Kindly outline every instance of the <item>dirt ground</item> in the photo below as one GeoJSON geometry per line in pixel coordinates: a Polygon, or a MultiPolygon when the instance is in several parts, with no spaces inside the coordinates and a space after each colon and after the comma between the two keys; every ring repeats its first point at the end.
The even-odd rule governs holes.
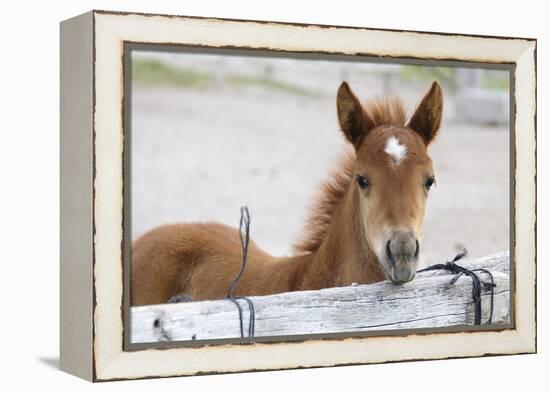
{"type": "MultiPolygon", "coordinates": [[[[186,89],[156,88],[134,88],[132,99],[132,233],[134,239],[157,225],[176,222],[218,221],[234,226],[238,225],[240,205],[248,205],[252,216],[251,235],[260,247],[275,255],[291,254],[291,245],[300,233],[310,205],[321,183],[335,163],[345,144],[337,125],[334,98],[308,97],[258,89],[209,91],[186,89]]],[[[466,246],[471,257],[481,256],[509,248],[509,131],[503,127],[474,127],[445,121],[438,140],[429,149],[436,169],[437,185],[430,194],[425,221],[424,238],[421,254],[423,265],[444,261],[454,256],[458,245],[466,246]]]]}

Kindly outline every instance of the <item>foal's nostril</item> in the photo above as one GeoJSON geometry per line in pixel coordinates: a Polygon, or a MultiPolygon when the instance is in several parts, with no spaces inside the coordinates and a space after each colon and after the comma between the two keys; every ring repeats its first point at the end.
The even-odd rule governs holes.
{"type": "Polygon", "coordinates": [[[417,258],[418,258],[420,245],[418,239],[414,236],[412,232],[397,231],[392,234],[390,239],[385,242],[385,251],[387,258],[387,262],[390,266],[386,266],[389,277],[393,283],[401,284],[412,280],[415,274],[417,258]]]}
{"type": "Polygon", "coordinates": [[[395,264],[395,259],[391,251],[391,249],[390,244],[391,240],[388,240],[386,244],[386,253],[389,260],[394,266],[395,264]]]}
{"type": "Polygon", "coordinates": [[[406,233],[402,232],[394,236],[386,242],[385,247],[386,256],[391,263],[395,265],[397,261],[413,261],[418,259],[420,247],[418,239],[410,233],[406,233]]]}

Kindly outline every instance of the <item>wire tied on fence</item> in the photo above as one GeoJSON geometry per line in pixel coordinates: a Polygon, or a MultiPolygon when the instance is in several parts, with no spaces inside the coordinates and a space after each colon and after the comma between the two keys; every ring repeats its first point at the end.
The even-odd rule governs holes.
{"type": "Polygon", "coordinates": [[[490,305],[489,316],[487,320],[484,324],[491,324],[492,322],[494,306],[494,289],[496,285],[494,282],[493,275],[488,270],[481,268],[470,270],[461,266],[456,264],[455,262],[465,257],[467,253],[465,248],[461,253],[457,254],[452,260],[442,264],[436,264],[420,270],[418,272],[422,272],[436,270],[447,270],[457,275],[450,282],[451,285],[455,283],[463,274],[472,278],[472,298],[473,298],[475,314],[474,319],[474,325],[481,325],[482,313],[482,308],[481,297],[482,287],[486,290],[490,290],[490,305]],[[490,282],[486,282],[481,280],[476,272],[482,272],[487,274],[490,278],[490,282]]]}
{"type": "Polygon", "coordinates": [[[250,235],[250,215],[247,205],[240,208],[240,216],[239,233],[242,249],[242,262],[241,269],[236,277],[229,287],[227,294],[227,298],[235,304],[239,313],[239,317],[241,338],[245,338],[244,334],[243,311],[238,301],[239,300],[243,300],[248,304],[249,312],[249,318],[248,337],[254,337],[255,319],[255,311],[253,302],[249,298],[242,296],[234,297],[232,293],[237,284],[239,283],[244,273],[246,268],[250,235]]]}

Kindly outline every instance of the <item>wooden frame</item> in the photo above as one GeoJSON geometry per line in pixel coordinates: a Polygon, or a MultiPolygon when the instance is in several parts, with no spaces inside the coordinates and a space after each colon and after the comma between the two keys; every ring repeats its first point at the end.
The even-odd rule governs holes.
{"type": "Polygon", "coordinates": [[[535,245],[536,221],[536,41],[532,39],[489,37],[279,23],[93,11],[63,22],[61,26],[61,360],[61,369],[92,381],[306,367],[505,354],[536,352],[536,256],[535,245]],[[387,61],[431,61],[494,64],[513,68],[514,169],[512,186],[513,244],[513,327],[498,331],[470,331],[390,336],[355,337],[246,345],[232,344],[163,349],[134,349],[125,347],[124,257],[128,250],[123,241],[124,183],[124,49],[127,42],[181,46],[293,52],[305,55],[324,54],[373,57],[387,61]]]}

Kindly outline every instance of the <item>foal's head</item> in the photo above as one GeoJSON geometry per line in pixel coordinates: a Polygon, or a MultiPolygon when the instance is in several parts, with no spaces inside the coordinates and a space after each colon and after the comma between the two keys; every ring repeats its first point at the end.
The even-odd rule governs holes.
{"type": "Polygon", "coordinates": [[[423,230],[423,221],[426,203],[430,189],[435,182],[435,176],[431,160],[427,152],[427,148],[437,134],[441,122],[443,102],[441,87],[435,81],[409,121],[405,122],[405,114],[398,101],[378,101],[363,107],[346,82],[343,82],[338,90],[337,101],[338,117],[342,131],[355,148],[354,180],[351,184],[357,195],[355,208],[362,224],[367,243],[377,256],[382,267],[389,279],[396,283],[403,283],[413,279],[417,268],[423,230]]]}

